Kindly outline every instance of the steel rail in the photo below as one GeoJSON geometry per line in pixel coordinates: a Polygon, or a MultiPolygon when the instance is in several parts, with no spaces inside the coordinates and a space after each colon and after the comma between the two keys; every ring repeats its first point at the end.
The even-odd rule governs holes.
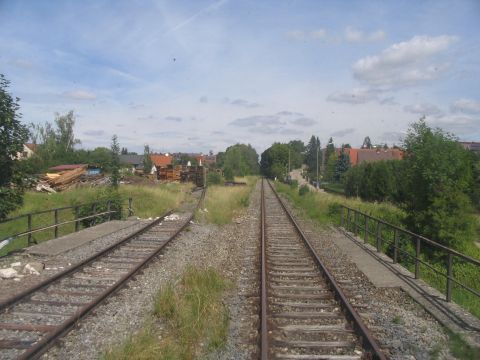
{"type": "Polygon", "coordinates": [[[267,308],[268,304],[267,300],[266,269],[266,261],[265,226],[265,210],[264,187],[264,181],[262,177],[261,184],[261,308],[260,315],[261,323],[260,327],[261,333],[260,345],[261,353],[261,360],[268,360],[268,338],[267,315],[267,308]]]}
{"type": "MultiPolygon", "coordinates": [[[[51,347],[59,338],[67,333],[74,327],[76,323],[87,315],[105,299],[124,286],[127,281],[152,261],[163,249],[172,240],[187,227],[194,217],[196,211],[205,197],[206,188],[204,188],[195,209],[186,221],[160,246],[151,254],[111,286],[94,299],[83,306],[51,332],[20,355],[17,359],[37,359],[51,347]]],[[[137,237],[156,225],[172,212],[171,210],[160,217],[118,242],[87,259],[60,273],[59,273],[35,286],[30,288],[15,296],[0,303],[0,312],[6,308],[15,304],[36,292],[45,288],[57,280],[81,270],[81,269],[102,256],[114,250],[133,238],[137,237]]]]}
{"type": "Polygon", "coordinates": [[[350,321],[362,344],[362,346],[366,352],[365,358],[376,360],[386,360],[387,358],[382,352],[379,346],[371,333],[365,325],[359,315],[350,303],[331,273],[330,273],[317,254],[315,250],[305,235],[289,210],[268,179],[267,182],[269,185],[286,214],[288,218],[305,244],[315,262],[323,273],[327,281],[331,286],[336,298],[339,302],[345,315],[350,321]]]}

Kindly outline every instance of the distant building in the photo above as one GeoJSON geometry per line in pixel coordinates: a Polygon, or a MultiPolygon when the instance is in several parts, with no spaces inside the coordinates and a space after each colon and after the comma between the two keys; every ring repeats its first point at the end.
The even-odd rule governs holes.
{"type": "Polygon", "coordinates": [[[158,170],[172,164],[173,160],[173,156],[166,154],[151,154],[150,157],[153,164],[150,174],[156,174],[158,170]]]}
{"type": "Polygon", "coordinates": [[[17,158],[20,159],[27,159],[31,157],[35,154],[37,146],[36,144],[30,143],[25,143],[27,144],[23,144],[23,151],[17,153],[17,158]]]}
{"type": "Polygon", "coordinates": [[[142,170],[142,172],[144,167],[143,164],[143,155],[132,155],[128,154],[126,155],[120,155],[119,158],[120,162],[123,167],[128,167],[129,170],[132,174],[136,171],[142,170]]]}
{"type": "Polygon", "coordinates": [[[480,142],[460,142],[460,143],[464,148],[473,152],[480,156],[480,142]]]}
{"type": "Polygon", "coordinates": [[[367,149],[362,149],[346,148],[345,151],[349,156],[351,165],[354,166],[362,163],[363,162],[374,162],[384,160],[402,160],[404,157],[404,152],[399,149],[385,149],[381,148],[367,149]]]}

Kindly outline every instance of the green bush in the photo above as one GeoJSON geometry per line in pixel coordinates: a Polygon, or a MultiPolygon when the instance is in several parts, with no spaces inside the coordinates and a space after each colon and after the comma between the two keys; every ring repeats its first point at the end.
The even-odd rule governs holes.
{"type": "Polygon", "coordinates": [[[297,189],[299,184],[298,185],[298,181],[296,180],[290,180],[290,182],[289,183],[291,188],[293,189],[297,189]]]}
{"type": "Polygon", "coordinates": [[[309,189],[308,185],[305,184],[300,187],[298,192],[300,196],[304,196],[305,194],[309,193],[310,190],[309,189]]]}
{"type": "Polygon", "coordinates": [[[222,183],[222,178],[220,174],[214,171],[210,172],[209,172],[207,176],[207,185],[218,185],[222,183]]]}
{"type": "MultiPolygon", "coordinates": [[[[90,216],[94,214],[93,204],[95,204],[95,213],[100,213],[108,211],[115,211],[114,213],[103,215],[82,220],[81,222],[84,227],[88,227],[110,220],[117,220],[122,218],[122,201],[123,199],[119,192],[109,188],[105,188],[100,192],[95,194],[93,198],[89,199],[85,205],[79,207],[79,217],[81,218],[90,216]]],[[[73,206],[81,205],[80,204],[73,202],[73,206]]]]}

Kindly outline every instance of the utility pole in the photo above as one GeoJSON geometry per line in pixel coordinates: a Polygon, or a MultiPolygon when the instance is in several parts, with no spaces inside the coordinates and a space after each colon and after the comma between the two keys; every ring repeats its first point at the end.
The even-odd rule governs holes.
{"type": "Polygon", "coordinates": [[[317,157],[316,176],[317,178],[316,187],[318,190],[319,184],[319,168],[318,170],[319,164],[319,147],[317,143],[317,155],[316,153],[317,157]]]}
{"type": "Polygon", "coordinates": [[[290,148],[289,151],[288,156],[289,154],[288,163],[288,171],[290,174],[291,169],[290,162],[290,148]]]}

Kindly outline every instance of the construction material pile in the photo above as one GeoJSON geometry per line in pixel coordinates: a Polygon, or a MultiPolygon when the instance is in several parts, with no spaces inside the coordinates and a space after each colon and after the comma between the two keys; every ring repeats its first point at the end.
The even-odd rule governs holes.
{"type": "Polygon", "coordinates": [[[42,180],[37,183],[36,190],[40,192],[57,192],[67,190],[67,189],[82,186],[92,186],[90,187],[108,185],[111,181],[109,177],[106,177],[100,174],[94,175],[88,175],[86,165],[69,170],[61,171],[57,173],[46,173],[42,180]]]}

